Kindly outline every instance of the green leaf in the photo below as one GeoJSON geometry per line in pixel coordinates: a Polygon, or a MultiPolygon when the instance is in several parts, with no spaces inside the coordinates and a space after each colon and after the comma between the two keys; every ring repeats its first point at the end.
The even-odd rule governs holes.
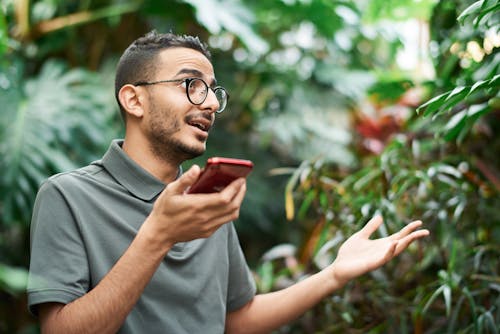
{"type": "Polygon", "coordinates": [[[474,333],[479,333],[479,327],[477,313],[476,308],[477,310],[477,306],[474,300],[474,297],[471,292],[467,286],[465,286],[462,290],[462,292],[466,297],[468,299],[471,310],[471,314],[473,321],[474,329],[474,333]]]}
{"type": "Polygon", "coordinates": [[[500,85],[500,74],[498,74],[493,77],[493,78],[489,80],[488,86],[491,87],[499,87],[500,85]]]}
{"type": "Polygon", "coordinates": [[[364,19],[369,22],[377,22],[384,19],[388,19],[392,21],[404,21],[410,19],[410,18],[423,20],[428,19],[432,12],[432,9],[435,5],[435,1],[431,0],[421,0],[419,1],[371,1],[367,2],[368,6],[364,14],[364,19]]]}
{"type": "Polygon", "coordinates": [[[299,219],[304,219],[311,205],[314,201],[316,197],[316,191],[312,190],[308,191],[305,196],[305,198],[302,202],[301,207],[300,205],[299,211],[297,215],[299,219]]]}
{"type": "Polygon", "coordinates": [[[469,95],[476,91],[478,89],[488,85],[489,80],[483,80],[475,83],[471,88],[468,94],[469,95]]]}
{"type": "Polygon", "coordinates": [[[425,109],[424,117],[434,113],[438,114],[443,112],[451,108],[457,104],[462,101],[474,92],[480,89],[493,88],[500,86],[500,75],[496,74],[493,78],[476,82],[473,86],[460,86],[456,87],[452,90],[439,95],[435,97],[423,104],[417,108],[417,113],[425,109]]]}
{"type": "Polygon", "coordinates": [[[260,283],[259,290],[263,292],[268,292],[272,289],[274,280],[274,276],[273,272],[274,268],[273,263],[270,261],[266,261],[260,266],[259,271],[259,276],[261,280],[260,283]]]}
{"type": "Polygon", "coordinates": [[[12,293],[17,293],[25,291],[27,285],[28,277],[28,273],[26,269],[22,268],[17,268],[5,265],[0,263],[0,286],[6,287],[6,290],[12,293]]]}
{"type": "Polygon", "coordinates": [[[464,91],[467,88],[462,86],[461,87],[457,87],[452,90],[448,95],[445,100],[446,101],[448,101],[452,99],[452,98],[456,98],[462,95],[463,95],[464,91]]]}
{"type": "Polygon", "coordinates": [[[500,3],[498,3],[498,0],[486,0],[483,4],[482,8],[480,12],[473,22],[476,29],[480,27],[481,24],[483,24],[483,20],[484,18],[488,18],[487,22],[484,22],[484,26],[488,27],[499,24],[498,23],[498,17],[495,18],[495,12],[497,12],[500,8],[500,3]],[[493,4],[489,7],[487,7],[491,4],[487,3],[490,1],[493,4]],[[489,18],[492,18],[492,20],[488,22],[489,18]]]}
{"type": "Polygon", "coordinates": [[[480,12],[484,2],[484,0],[480,0],[475,2],[464,10],[458,17],[457,20],[462,24],[464,24],[465,20],[469,17],[473,15],[478,15],[479,11],[480,12]]]}
{"type": "Polygon", "coordinates": [[[470,119],[476,120],[481,117],[487,113],[491,111],[489,104],[487,103],[471,105],[468,109],[467,112],[467,117],[470,119]]]}
{"type": "Polygon", "coordinates": [[[444,135],[445,140],[450,141],[458,138],[458,142],[460,143],[474,125],[478,119],[488,113],[492,110],[487,102],[482,104],[476,104],[471,106],[467,109],[460,112],[453,116],[443,129],[444,135]]]}
{"type": "Polygon", "coordinates": [[[496,0],[481,0],[477,1],[468,7],[458,16],[457,20],[460,24],[465,25],[465,21],[470,20],[473,16],[474,18],[473,20],[475,28],[478,28],[482,21],[488,14],[492,14],[498,11],[500,7],[500,3],[496,0]]]}
{"type": "MultiPolygon", "coordinates": [[[[0,59],[3,59],[4,55],[7,51],[8,47],[9,39],[8,27],[4,13],[2,9],[0,9],[0,59]]],[[[2,66],[1,62],[0,66],[2,66]]]]}
{"type": "Polygon", "coordinates": [[[463,100],[466,96],[469,90],[467,87],[455,87],[449,94],[442,105],[439,108],[436,114],[439,114],[448,110],[452,108],[457,104],[460,102],[463,102],[463,100]]]}
{"type": "Polygon", "coordinates": [[[441,285],[434,291],[426,303],[424,307],[422,312],[423,314],[427,313],[428,310],[432,304],[441,293],[443,293],[444,288],[445,290],[445,285],[441,285]]]}
{"type": "Polygon", "coordinates": [[[486,332],[497,334],[499,333],[499,328],[494,316],[492,315],[491,311],[486,311],[486,312],[480,315],[478,320],[479,324],[483,329],[486,332]]]}
{"type": "Polygon", "coordinates": [[[208,0],[185,0],[185,2],[190,4],[195,8],[197,20],[211,33],[215,35],[219,34],[224,29],[235,34],[247,47],[250,51],[258,55],[262,55],[269,50],[269,46],[267,42],[253,31],[252,25],[255,20],[253,13],[240,1],[208,0]]]}
{"type": "Polygon", "coordinates": [[[449,141],[455,139],[464,127],[466,123],[467,117],[467,110],[463,110],[452,116],[444,127],[443,131],[445,134],[444,136],[445,140],[449,141]]]}
{"type": "Polygon", "coordinates": [[[451,312],[452,296],[451,289],[449,285],[444,285],[443,292],[444,302],[445,300],[446,312],[447,316],[449,316],[451,312]]]}
{"type": "Polygon", "coordinates": [[[420,106],[416,109],[417,113],[419,113],[423,110],[425,109],[424,116],[427,116],[440,108],[445,100],[447,99],[449,93],[447,92],[442,94],[441,94],[431,99],[425,103],[420,106]]]}
{"type": "Polygon", "coordinates": [[[355,191],[359,191],[363,189],[366,186],[373,180],[382,174],[382,171],[378,169],[375,169],[370,171],[354,183],[353,187],[355,191]]]}
{"type": "Polygon", "coordinates": [[[0,114],[0,122],[3,126],[0,135],[0,153],[3,158],[0,162],[3,172],[0,176],[0,200],[8,218],[13,219],[12,213],[21,212],[20,220],[27,224],[31,215],[31,206],[41,180],[55,173],[75,168],[77,162],[90,161],[95,159],[91,149],[102,148],[108,145],[110,139],[107,135],[108,117],[116,111],[108,104],[113,97],[108,88],[103,87],[103,83],[96,82],[94,74],[81,70],[69,70],[60,62],[48,61],[43,66],[38,76],[21,81],[12,74],[7,77],[11,84],[4,94],[0,94],[0,105],[8,106],[5,112],[0,114]],[[102,90],[109,93],[109,100],[100,98],[102,90]],[[77,152],[86,152],[83,156],[77,152]],[[70,147],[71,154],[67,154],[70,147]]]}

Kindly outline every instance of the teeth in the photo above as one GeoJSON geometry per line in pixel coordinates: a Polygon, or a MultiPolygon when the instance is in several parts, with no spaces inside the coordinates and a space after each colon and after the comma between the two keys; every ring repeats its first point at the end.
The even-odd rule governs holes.
{"type": "Polygon", "coordinates": [[[200,129],[204,131],[206,131],[205,126],[203,124],[199,123],[193,123],[193,125],[200,129]]]}

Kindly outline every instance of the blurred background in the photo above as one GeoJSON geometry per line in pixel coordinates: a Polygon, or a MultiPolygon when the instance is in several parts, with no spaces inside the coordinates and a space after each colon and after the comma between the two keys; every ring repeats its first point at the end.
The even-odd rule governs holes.
{"type": "Polygon", "coordinates": [[[283,288],[330,264],[341,242],[360,228],[375,214],[382,213],[386,220],[377,237],[392,233],[413,219],[422,219],[432,234],[384,267],[352,282],[296,321],[275,333],[500,333],[500,139],[500,70],[500,4],[498,0],[374,0],[370,1],[348,0],[183,0],[0,0],[0,333],[39,333],[36,321],[27,311],[25,289],[29,256],[29,226],[33,203],[39,184],[50,175],[81,166],[101,157],[112,138],[122,137],[123,131],[113,93],[114,69],[121,52],[135,39],[151,30],[200,36],[211,47],[217,80],[231,93],[228,110],[219,115],[205,155],[193,162],[201,164],[211,155],[252,159],[257,167],[249,178],[247,196],[236,228],[261,293],[283,288]]]}

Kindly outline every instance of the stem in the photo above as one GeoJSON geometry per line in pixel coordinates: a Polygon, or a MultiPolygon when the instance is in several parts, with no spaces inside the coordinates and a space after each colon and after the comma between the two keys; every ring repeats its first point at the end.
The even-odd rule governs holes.
{"type": "Polygon", "coordinates": [[[124,15],[123,14],[135,11],[139,8],[140,2],[136,3],[133,3],[111,6],[93,11],[87,11],[71,14],[40,22],[35,26],[34,26],[32,35],[35,37],[73,26],[75,26],[87,23],[108,17],[124,15]]]}

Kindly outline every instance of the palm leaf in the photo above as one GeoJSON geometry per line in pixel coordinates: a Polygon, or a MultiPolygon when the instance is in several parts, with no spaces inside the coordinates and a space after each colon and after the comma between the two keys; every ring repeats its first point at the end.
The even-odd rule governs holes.
{"type": "Polygon", "coordinates": [[[52,61],[45,64],[37,77],[27,80],[23,85],[13,71],[9,77],[11,85],[0,97],[0,103],[7,107],[0,117],[1,130],[0,137],[0,152],[3,158],[0,164],[4,173],[0,176],[0,180],[3,224],[10,224],[15,221],[28,222],[35,195],[42,180],[54,173],[71,169],[84,162],[92,160],[96,157],[96,153],[90,154],[108,143],[110,135],[108,130],[111,116],[114,111],[110,102],[113,95],[103,85],[96,75],[86,71],[76,69],[68,71],[63,64],[52,61]],[[109,99],[97,92],[108,91],[109,99]],[[89,98],[94,91],[96,98],[89,98]],[[85,152],[88,154],[75,154],[75,152],[85,152]]]}

